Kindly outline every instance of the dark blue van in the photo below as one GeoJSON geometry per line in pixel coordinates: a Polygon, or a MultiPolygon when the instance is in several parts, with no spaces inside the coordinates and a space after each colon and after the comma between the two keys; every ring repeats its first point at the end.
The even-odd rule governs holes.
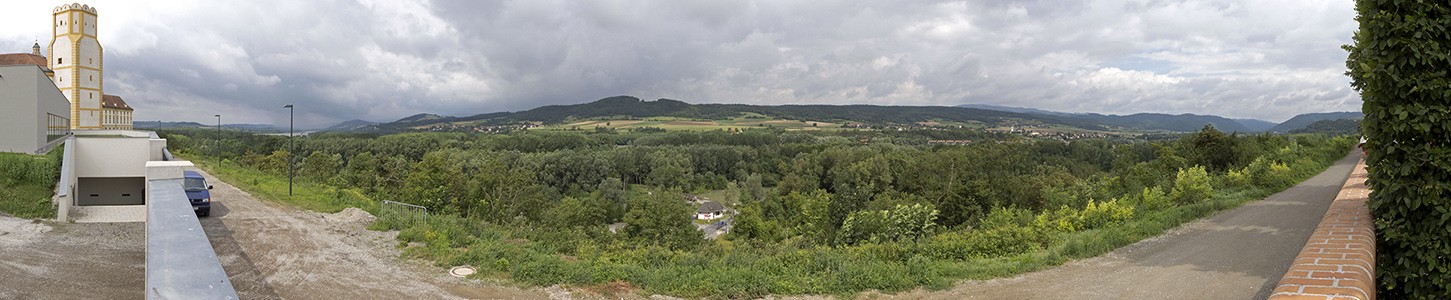
{"type": "Polygon", "coordinates": [[[202,175],[194,171],[184,171],[184,189],[190,201],[195,213],[199,216],[209,216],[211,202],[209,190],[213,187],[208,185],[202,175]]]}

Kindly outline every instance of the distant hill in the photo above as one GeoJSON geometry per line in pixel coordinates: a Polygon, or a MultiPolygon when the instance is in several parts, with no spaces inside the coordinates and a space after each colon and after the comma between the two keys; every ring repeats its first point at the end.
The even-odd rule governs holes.
{"type": "Polygon", "coordinates": [[[349,131],[363,129],[379,123],[356,119],[353,120],[345,121],[335,125],[325,128],[318,130],[321,131],[349,131]]]}
{"type": "Polygon", "coordinates": [[[1000,111],[1020,113],[1051,115],[1063,116],[1064,115],[1070,115],[1070,113],[1066,113],[1060,112],[1043,110],[1039,109],[1018,107],[993,105],[987,104],[963,104],[956,107],[974,108],[979,109],[1000,111]]]}
{"type": "Polygon", "coordinates": [[[214,125],[210,126],[201,124],[196,122],[177,122],[155,121],[133,121],[133,128],[140,129],[157,129],[180,128],[209,127],[215,127],[214,125]]]}
{"type": "Polygon", "coordinates": [[[1328,119],[1313,122],[1302,128],[1291,130],[1290,133],[1312,133],[1336,135],[1359,135],[1360,130],[1359,125],[1359,120],[1353,119],[1328,119]]]}
{"type": "MultiPolygon", "coordinates": [[[[151,130],[160,129],[187,128],[215,128],[216,124],[205,124],[194,122],[179,122],[157,121],[133,121],[133,127],[137,129],[147,129],[151,130]]],[[[223,127],[230,130],[240,130],[247,131],[268,133],[285,131],[285,129],[279,129],[272,125],[268,124],[223,124],[223,127]]]]}
{"type": "Polygon", "coordinates": [[[1237,122],[1249,129],[1249,131],[1254,132],[1261,132],[1268,131],[1272,128],[1278,124],[1272,122],[1256,119],[1231,119],[1237,122]]]}
{"type": "Polygon", "coordinates": [[[423,121],[436,120],[446,118],[446,117],[434,114],[421,113],[394,121],[394,123],[407,123],[423,121]]]}
{"type": "Polygon", "coordinates": [[[487,113],[461,117],[444,116],[433,114],[418,114],[387,123],[360,126],[352,131],[387,132],[410,131],[422,128],[456,127],[465,124],[485,126],[517,124],[527,122],[558,124],[573,120],[608,118],[634,118],[667,117],[720,120],[751,114],[757,114],[779,119],[832,122],[852,122],[873,125],[911,124],[930,121],[979,123],[994,126],[1039,125],[1057,125],[1092,130],[1134,130],[1188,132],[1200,130],[1207,124],[1226,132],[1261,132],[1276,126],[1271,122],[1249,119],[1236,120],[1212,115],[1143,113],[1127,115],[1073,114],[1035,109],[976,104],[970,104],[952,107],[916,106],[836,105],[791,105],[769,106],[737,104],[693,104],[671,99],[648,101],[629,96],[616,96],[581,104],[544,106],[524,111],[487,113]]]}
{"type": "Polygon", "coordinates": [[[665,99],[646,101],[631,96],[616,96],[582,104],[545,106],[525,111],[488,113],[464,117],[447,117],[429,114],[414,115],[391,123],[379,124],[374,127],[381,131],[396,131],[424,125],[463,122],[500,125],[527,122],[541,122],[547,124],[557,124],[568,120],[611,117],[621,118],[672,117],[699,119],[727,119],[751,113],[784,119],[832,122],[856,122],[872,124],[910,124],[927,121],[978,122],[989,124],[1002,124],[1006,122],[1046,124],[1057,124],[1088,129],[1107,129],[1101,125],[1057,116],[1018,113],[959,107],[888,106],[862,105],[798,105],[764,106],[737,104],[692,104],[677,100],[665,99]]]}
{"type": "Polygon", "coordinates": [[[1328,120],[1347,119],[1356,120],[1363,119],[1364,114],[1360,112],[1331,112],[1329,113],[1311,113],[1298,115],[1270,129],[1270,131],[1282,133],[1286,133],[1298,129],[1305,128],[1312,123],[1323,120],[1328,120]]]}
{"type": "Polygon", "coordinates": [[[1213,125],[1218,131],[1229,132],[1249,132],[1250,130],[1238,122],[1218,116],[1186,114],[1174,115],[1151,113],[1140,113],[1125,116],[1092,114],[1074,115],[1072,117],[1116,127],[1163,130],[1184,132],[1201,130],[1206,124],[1213,125]]]}
{"type": "Polygon", "coordinates": [[[246,131],[263,132],[285,132],[288,128],[279,128],[273,125],[269,124],[224,124],[223,127],[227,129],[237,129],[246,131]]]}
{"type": "Polygon", "coordinates": [[[1066,113],[1027,108],[1014,107],[979,104],[965,104],[958,107],[969,107],[990,110],[1056,116],[1068,119],[1074,119],[1089,123],[1099,124],[1112,127],[1147,130],[1194,131],[1202,129],[1204,125],[1209,124],[1222,131],[1231,132],[1257,132],[1262,131],[1276,125],[1270,122],[1255,120],[1264,124],[1255,123],[1257,129],[1252,128],[1239,121],[1216,116],[1187,114],[1175,115],[1148,113],[1125,115],[1077,114],[1066,113]]]}

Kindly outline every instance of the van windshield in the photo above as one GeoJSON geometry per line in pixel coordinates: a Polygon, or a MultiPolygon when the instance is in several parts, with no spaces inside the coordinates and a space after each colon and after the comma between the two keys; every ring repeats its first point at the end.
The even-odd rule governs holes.
{"type": "Polygon", "coordinates": [[[195,191],[206,190],[207,188],[205,180],[201,178],[185,178],[184,183],[184,189],[187,191],[195,191]]]}

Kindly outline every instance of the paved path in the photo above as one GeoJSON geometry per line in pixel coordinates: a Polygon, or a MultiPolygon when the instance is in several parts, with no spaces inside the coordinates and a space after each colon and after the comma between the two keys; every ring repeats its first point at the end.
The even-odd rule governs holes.
{"type": "Polygon", "coordinates": [[[1316,227],[1358,160],[1357,155],[1348,155],[1320,174],[1292,188],[1259,201],[1248,203],[1238,208],[1184,225],[1165,234],[1118,249],[1103,256],[1071,262],[1059,267],[1009,278],[963,283],[948,291],[907,293],[893,297],[916,299],[1262,299],[1268,296],[1316,227]]]}
{"type": "Polygon", "coordinates": [[[201,222],[229,277],[242,299],[451,299],[529,299],[550,298],[550,294],[538,289],[526,290],[449,277],[444,268],[426,266],[418,262],[400,261],[395,234],[363,229],[371,220],[347,211],[335,214],[314,213],[259,200],[227,183],[202,172],[210,184],[214,185],[211,217],[202,218],[201,222]]]}

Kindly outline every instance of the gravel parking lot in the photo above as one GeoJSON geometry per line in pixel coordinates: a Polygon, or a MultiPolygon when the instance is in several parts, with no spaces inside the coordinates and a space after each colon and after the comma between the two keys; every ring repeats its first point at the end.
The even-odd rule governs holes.
{"type": "Polygon", "coordinates": [[[145,223],[98,223],[58,224],[0,216],[0,299],[142,299],[144,289],[145,223]]]}

